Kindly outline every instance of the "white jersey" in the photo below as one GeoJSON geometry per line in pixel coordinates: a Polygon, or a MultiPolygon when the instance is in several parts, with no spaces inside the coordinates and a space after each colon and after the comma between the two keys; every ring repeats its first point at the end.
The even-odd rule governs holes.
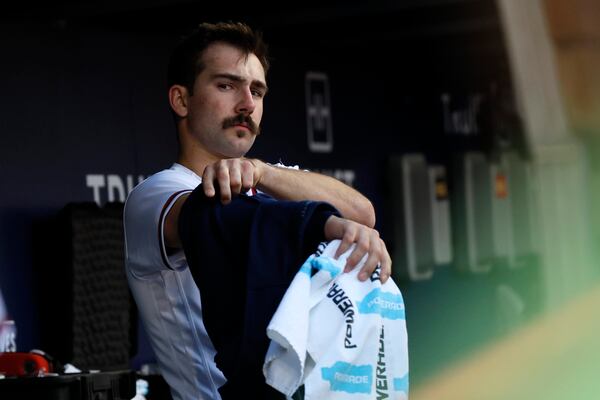
{"type": "Polygon", "coordinates": [[[217,389],[227,381],[214,362],[215,351],[203,323],[200,295],[182,250],[168,256],[163,239],[163,229],[165,217],[174,203],[181,195],[193,191],[201,182],[201,178],[188,168],[176,163],[170,168],[153,175],[137,186],[129,195],[125,205],[124,215],[126,267],[128,281],[163,376],[170,386],[174,400],[203,399],[212,400],[221,398],[217,389]]]}

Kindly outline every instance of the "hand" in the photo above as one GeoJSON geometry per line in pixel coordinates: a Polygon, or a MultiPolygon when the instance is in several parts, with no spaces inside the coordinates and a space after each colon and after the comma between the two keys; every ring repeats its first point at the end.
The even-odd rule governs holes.
{"type": "Polygon", "coordinates": [[[223,159],[206,167],[203,173],[202,179],[203,191],[207,197],[212,197],[216,194],[215,185],[215,181],[218,186],[220,193],[221,202],[226,205],[231,201],[232,195],[243,193],[256,186],[260,180],[262,173],[262,163],[256,162],[259,160],[252,160],[244,158],[235,158],[231,159],[223,159]]]}
{"type": "Polygon", "coordinates": [[[377,231],[366,226],[353,221],[335,216],[331,216],[325,223],[325,236],[327,240],[341,239],[341,243],[335,255],[335,259],[348,250],[353,243],[357,244],[348,258],[344,272],[348,272],[358,264],[364,255],[368,253],[368,257],[359,274],[359,280],[364,281],[371,275],[379,263],[381,267],[380,279],[382,283],[385,283],[391,274],[391,258],[383,241],[379,236],[377,231]]]}

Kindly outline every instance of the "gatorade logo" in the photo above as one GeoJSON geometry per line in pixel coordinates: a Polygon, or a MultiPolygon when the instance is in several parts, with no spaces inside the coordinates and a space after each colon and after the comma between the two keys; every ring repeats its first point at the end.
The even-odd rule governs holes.
{"type": "Polygon", "coordinates": [[[384,318],[393,320],[400,319],[405,319],[405,310],[403,300],[401,295],[388,292],[383,292],[380,288],[376,288],[366,295],[363,301],[358,302],[358,311],[363,314],[379,314],[384,318]]]}
{"type": "Polygon", "coordinates": [[[327,367],[321,368],[321,374],[323,380],[329,381],[330,385],[330,390],[334,391],[350,393],[362,393],[369,394],[371,393],[373,369],[371,365],[353,365],[345,362],[337,361],[332,367],[328,368],[327,367]]]}

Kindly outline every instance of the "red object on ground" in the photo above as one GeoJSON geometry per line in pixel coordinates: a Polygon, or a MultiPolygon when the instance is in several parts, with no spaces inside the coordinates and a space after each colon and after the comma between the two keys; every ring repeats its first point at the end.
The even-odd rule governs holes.
{"type": "Polygon", "coordinates": [[[35,376],[44,373],[51,372],[51,368],[49,362],[43,357],[37,354],[16,352],[7,352],[3,353],[0,353],[0,373],[9,376],[35,376]]]}

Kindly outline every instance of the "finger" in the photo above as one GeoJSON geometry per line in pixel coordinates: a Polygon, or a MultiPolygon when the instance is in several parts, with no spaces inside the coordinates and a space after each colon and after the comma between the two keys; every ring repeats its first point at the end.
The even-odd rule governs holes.
{"type": "Polygon", "coordinates": [[[202,182],[204,194],[208,197],[213,197],[215,194],[214,182],[215,176],[214,166],[210,165],[205,168],[203,173],[202,182]]]}
{"type": "Polygon", "coordinates": [[[254,166],[251,162],[247,161],[242,163],[241,168],[241,172],[242,190],[245,192],[249,190],[253,187],[254,179],[254,166]]]}
{"type": "Polygon", "coordinates": [[[230,177],[228,168],[226,166],[222,166],[216,171],[217,179],[220,191],[221,203],[225,204],[229,203],[231,199],[230,177]]]}
{"type": "Polygon", "coordinates": [[[363,281],[367,279],[373,272],[377,266],[380,258],[379,241],[378,233],[375,231],[371,231],[369,236],[368,255],[358,275],[359,280],[363,281]]]}
{"type": "Polygon", "coordinates": [[[370,239],[368,234],[363,228],[359,233],[356,241],[356,245],[354,249],[351,253],[347,260],[345,270],[348,271],[354,268],[360,261],[369,250],[370,244],[370,239]]]}
{"type": "Polygon", "coordinates": [[[384,283],[388,280],[391,275],[392,271],[391,267],[392,265],[392,261],[388,251],[385,245],[385,242],[381,241],[382,249],[384,252],[384,258],[382,262],[381,263],[381,270],[380,279],[382,283],[384,283]]]}
{"type": "Polygon", "coordinates": [[[230,189],[232,194],[240,194],[242,187],[242,181],[239,160],[235,160],[237,161],[232,162],[229,167],[229,171],[230,189]]]}
{"type": "Polygon", "coordinates": [[[334,257],[336,259],[338,259],[340,255],[344,254],[351,246],[354,242],[356,237],[357,230],[355,225],[345,220],[345,224],[342,237],[341,238],[341,242],[338,248],[334,257]]]}
{"type": "Polygon", "coordinates": [[[372,248],[358,276],[358,280],[364,281],[370,276],[372,275],[380,261],[380,252],[372,248]]]}

